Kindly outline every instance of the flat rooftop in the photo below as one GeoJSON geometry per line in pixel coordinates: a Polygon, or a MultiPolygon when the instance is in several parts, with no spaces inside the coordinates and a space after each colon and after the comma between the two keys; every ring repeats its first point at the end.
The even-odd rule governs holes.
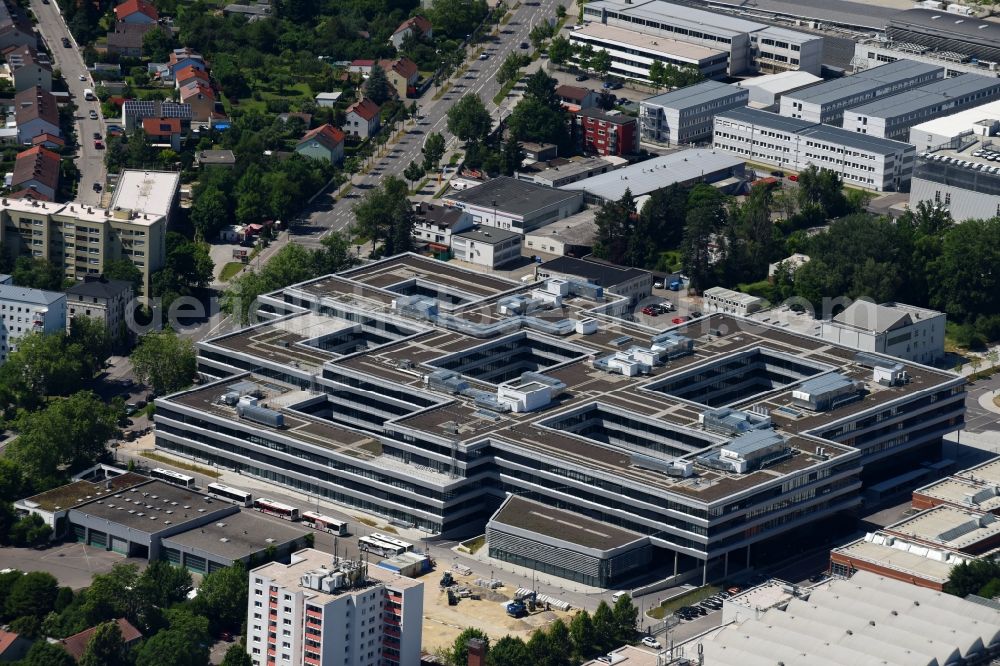
{"type": "Polygon", "coordinates": [[[447,195],[445,199],[450,205],[461,204],[483,208],[495,208],[499,211],[521,217],[526,217],[536,212],[571,200],[578,195],[563,190],[519,180],[509,177],[497,177],[477,187],[447,195]]]}
{"type": "Polygon", "coordinates": [[[762,584],[744,591],[729,598],[726,602],[746,607],[751,609],[766,610],[787,602],[795,596],[784,589],[788,584],[782,580],[771,579],[762,584]]]}
{"type": "MultiPolygon", "coordinates": [[[[564,243],[588,246],[593,245],[598,230],[595,219],[596,209],[592,207],[571,216],[538,228],[526,234],[526,238],[539,238],[543,240],[549,238],[564,243]]],[[[525,247],[526,252],[539,249],[525,247]]]]}
{"type": "Polygon", "coordinates": [[[235,561],[265,550],[272,545],[277,548],[301,538],[313,531],[295,523],[267,516],[261,513],[247,510],[225,516],[212,523],[164,538],[163,543],[165,547],[182,546],[186,548],[208,552],[226,559],[235,561]]]}
{"type": "Polygon", "coordinates": [[[936,72],[944,72],[944,67],[920,62],[903,59],[858,72],[850,76],[825,82],[788,94],[784,98],[812,104],[829,104],[868,90],[874,90],[915,77],[936,72]]]}
{"type": "Polygon", "coordinates": [[[738,93],[734,86],[712,80],[707,80],[696,84],[650,97],[641,101],[641,105],[648,105],[669,108],[684,109],[697,107],[726,98],[738,93]]]}
{"type": "Polygon", "coordinates": [[[745,161],[722,151],[716,151],[710,148],[677,151],[609,172],[564,185],[559,189],[569,191],[583,191],[586,195],[599,197],[605,200],[618,200],[628,188],[636,198],[677,183],[686,183],[717,174],[740,169],[744,166],[745,161]]]}
{"type": "Polygon", "coordinates": [[[833,549],[830,553],[861,560],[871,564],[939,583],[946,582],[955,563],[927,557],[925,548],[922,555],[919,550],[913,552],[861,538],[844,546],[833,549]]]}
{"type": "Polygon", "coordinates": [[[679,4],[672,3],[661,0],[651,0],[632,2],[625,0],[602,0],[587,4],[587,10],[605,10],[638,19],[663,22],[684,27],[698,28],[702,32],[709,30],[712,34],[727,35],[735,35],[754,32],[764,28],[767,24],[679,4]]]}
{"type": "Polygon", "coordinates": [[[941,106],[942,112],[946,112],[947,106],[953,98],[979,92],[995,95],[1000,88],[1000,78],[968,73],[959,76],[944,79],[894,95],[883,97],[857,107],[850,108],[848,112],[855,115],[895,118],[906,116],[931,107],[941,106]]]}
{"type": "MultiPolygon", "coordinates": [[[[662,662],[656,653],[652,650],[639,646],[624,646],[613,650],[608,653],[613,659],[612,664],[624,666],[662,666],[662,662]]],[[[590,661],[585,662],[582,666],[607,666],[608,662],[595,659],[590,661]]]]}
{"type": "Polygon", "coordinates": [[[601,550],[609,550],[627,545],[646,538],[645,536],[584,517],[578,513],[556,509],[534,501],[511,495],[491,519],[490,523],[496,523],[530,531],[558,540],[575,544],[579,546],[601,550]]]}
{"type": "Polygon", "coordinates": [[[961,15],[945,11],[920,8],[914,8],[899,12],[890,18],[888,27],[899,28],[906,28],[920,32],[925,31],[929,34],[937,36],[943,35],[952,38],[965,39],[973,43],[996,47],[1000,46],[1000,23],[993,20],[961,15]]]}
{"type": "Polygon", "coordinates": [[[150,481],[148,477],[130,472],[98,482],[94,482],[82,480],[73,482],[21,500],[25,505],[45,511],[50,511],[64,510],[87,503],[93,500],[115,494],[128,488],[141,485],[150,481]]]}
{"type": "Polygon", "coordinates": [[[153,480],[148,483],[115,493],[74,508],[78,512],[97,518],[120,524],[140,532],[153,533],[168,529],[175,529],[179,526],[218,512],[222,515],[233,512],[236,507],[228,502],[216,500],[198,492],[158,480],[153,480]]]}
{"type": "Polygon", "coordinates": [[[724,51],[668,38],[661,35],[648,35],[636,31],[594,22],[588,24],[583,28],[574,31],[571,35],[578,38],[590,38],[639,49],[645,52],[695,62],[700,62],[728,53],[724,51]]]}
{"type": "Polygon", "coordinates": [[[952,114],[944,117],[926,121],[911,127],[911,137],[916,139],[920,133],[946,137],[954,137],[964,133],[971,132],[976,124],[985,121],[991,124],[1000,122],[1000,101],[994,101],[986,104],[952,114]]]}
{"type": "Polygon", "coordinates": [[[126,169],[122,172],[117,183],[112,201],[111,208],[138,211],[157,216],[167,216],[171,211],[171,207],[179,188],[180,176],[179,172],[147,171],[126,169]]]}
{"type": "Polygon", "coordinates": [[[1000,457],[998,457],[962,471],[956,473],[955,476],[962,478],[967,478],[982,484],[995,485],[1000,485],[1000,457]]]}
{"type": "Polygon", "coordinates": [[[885,532],[903,535],[929,543],[963,551],[1000,534],[1000,520],[991,514],[983,514],[946,505],[939,505],[896,523],[885,528],[885,532]]]}
{"type": "Polygon", "coordinates": [[[744,79],[736,83],[729,84],[733,87],[748,88],[758,88],[773,94],[777,94],[799,89],[822,81],[821,77],[799,70],[789,70],[787,71],[744,79]]]}
{"type": "Polygon", "coordinates": [[[955,505],[964,505],[971,509],[991,512],[1000,510],[1000,497],[996,492],[996,486],[983,486],[968,479],[951,477],[940,480],[917,489],[914,493],[955,505]]]}

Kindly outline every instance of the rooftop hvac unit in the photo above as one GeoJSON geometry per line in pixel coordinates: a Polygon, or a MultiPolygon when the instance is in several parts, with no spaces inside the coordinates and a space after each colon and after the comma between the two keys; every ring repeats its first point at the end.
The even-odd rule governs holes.
{"type": "Polygon", "coordinates": [[[909,379],[903,365],[898,363],[890,367],[876,366],[873,370],[873,381],[879,384],[887,386],[897,386],[905,384],[909,379]]]}
{"type": "Polygon", "coordinates": [[[238,406],[237,412],[240,417],[250,421],[275,428],[280,428],[284,427],[284,418],[282,413],[271,409],[248,404],[242,404],[238,406]]]}

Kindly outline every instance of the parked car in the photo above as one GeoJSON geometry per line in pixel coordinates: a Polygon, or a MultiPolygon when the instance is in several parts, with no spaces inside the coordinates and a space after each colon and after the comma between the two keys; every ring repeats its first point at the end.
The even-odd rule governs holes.
{"type": "Polygon", "coordinates": [[[579,82],[588,80],[589,79],[588,75],[582,74],[580,74],[575,77],[575,80],[579,82]]]}
{"type": "Polygon", "coordinates": [[[490,57],[488,53],[483,53],[479,56],[479,60],[484,61],[488,59],[490,57]]]}
{"type": "Polygon", "coordinates": [[[622,83],[617,81],[612,81],[614,82],[610,82],[610,84],[609,89],[613,90],[617,90],[622,89],[623,85],[622,83]]]}
{"type": "Polygon", "coordinates": [[[799,180],[799,176],[796,174],[792,174],[788,176],[788,180],[793,181],[791,182],[796,182],[799,180]]]}
{"type": "Polygon", "coordinates": [[[102,136],[100,132],[94,132],[92,136],[93,140],[101,140],[102,136]]]}
{"type": "Polygon", "coordinates": [[[779,170],[775,170],[770,172],[770,175],[779,178],[784,177],[784,172],[779,170]]]}
{"type": "Polygon", "coordinates": [[[529,46],[528,42],[521,42],[519,46],[520,49],[524,49],[525,50],[529,48],[529,46]]]}
{"type": "Polygon", "coordinates": [[[100,182],[94,182],[92,187],[95,192],[101,192],[103,188],[100,182]]]}
{"type": "Polygon", "coordinates": [[[647,306],[641,309],[642,314],[653,317],[659,316],[660,312],[652,306],[647,306]]]}
{"type": "Polygon", "coordinates": [[[699,311],[692,311],[690,314],[691,318],[695,318],[702,317],[703,313],[699,311]]]}
{"type": "Polygon", "coordinates": [[[654,638],[649,636],[643,638],[641,642],[645,646],[649,647],[656,650],[661,650],[662,648],[661,644],[654,638]]]}
{"type": "Polygon", "coordinates": [[[86,76],[82,74],[80,74],[79,77],[78,76],[80,82],[86,81],[86,76]]]}
{"type": "Polygon", "coordinates": [[[95,140],[94,143],[94,148],[100,150],[104,149],[105,147],[102,141],[100,140],[95,140]]]}
{"type": "Polygon", "coordinates": [[[690,317],[686,316],[678,316],[680,317],[676,317],[671,320],[673,324],[680,324],[684,323],[690,319],[690,317]]]}
{"type": "Polygon", "coordinates": [[[94,119],[94,120],[98,119],[98,115],[96,110],[92,109],[89,111],[89,115],[90,119],[94,119]]]}

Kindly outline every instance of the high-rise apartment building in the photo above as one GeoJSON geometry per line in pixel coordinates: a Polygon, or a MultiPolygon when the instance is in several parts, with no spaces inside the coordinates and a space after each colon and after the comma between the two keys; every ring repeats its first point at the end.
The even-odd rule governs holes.
{"type": "Polygon", "coordinates": [[[255,666],[417,666],[420,661],[423,597],[423,583],[379,567],[335,557],[314,549],[305,549],[292,554],[290,564],[272,562],[250,571],[247,630],[247,647],[255,666]]]}

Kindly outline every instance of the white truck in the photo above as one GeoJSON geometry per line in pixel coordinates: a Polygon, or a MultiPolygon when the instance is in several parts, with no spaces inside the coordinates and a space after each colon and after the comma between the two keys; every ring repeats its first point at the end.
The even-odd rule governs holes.
{"type": "Polygon", "coordinates": [[[92,89],[86,88],[84,91],[84,99],[90,101],[94,101],[97,99],[92,89]]]}

